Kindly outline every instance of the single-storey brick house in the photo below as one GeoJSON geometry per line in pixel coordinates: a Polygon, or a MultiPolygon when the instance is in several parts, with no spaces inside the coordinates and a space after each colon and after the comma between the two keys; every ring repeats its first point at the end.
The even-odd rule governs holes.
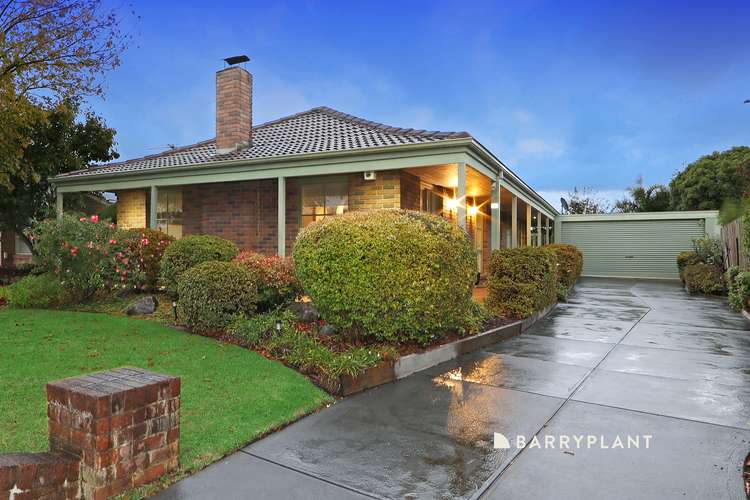
{"type": "Polygon", "coordinates": [[[235,241],[239,247],[269,254],[288,255],[300,229],[313,221],[352,210],[399,208],[427,211],[447,217],[464,226],[475,241],[478,271],[486,271],[490,249],[549,242],[556,210],[467,132],[436,132],[391,127],[321,107],[255,126],[252,122],[252,75],[240,66],[232,65],[216,73],[216,138],[137,159],[103,165],[58,176],[52,181],[56,187],[58,213],[62,213],[64,193],[87,191],[109,191],[118,194],[118,224],[124,228],[147,227],[158,228],[177,237],[192,234],[213,234],[235,241]]]}

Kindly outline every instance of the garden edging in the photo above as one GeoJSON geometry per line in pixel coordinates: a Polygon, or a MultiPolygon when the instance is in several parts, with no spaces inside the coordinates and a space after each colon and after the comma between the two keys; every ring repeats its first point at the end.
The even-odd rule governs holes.
{"type": "Polygon", "coordinates": [[[386,361],[368,369],[355,377],[344,375],[326,385],[326,389],[333,394],[339,396],[347,396],[387,383],[395,381],[468,353],[474,352],[497,342],[518,336],[552,311],[558,304],[554,303],[529,317],[512,323],[488,330],[473,336],[435,347],[424,352],[406,355],[394,361],[386,361]]]}

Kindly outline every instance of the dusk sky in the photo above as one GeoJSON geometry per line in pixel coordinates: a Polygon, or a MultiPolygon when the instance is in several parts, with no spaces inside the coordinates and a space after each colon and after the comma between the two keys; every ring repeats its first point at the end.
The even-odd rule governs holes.
{"type": "Polygon", "coordinates": [[[254,75],[254,124],[323,105],[358,116],[396,126],[453,131],[467,130],[557,207],[560,195],[575,186],[591,186],[612,200],[642,175],[647,183],[667,183],[673,174],[701,155],[750,142],[750,86],[750,1],[514,2],[312,1],[298,2],[133,2],[134,11],[142,18],[134,25],[135,44],[124,54],[122,67],[107,76],[107,99],[90,101],[91,107],[117,129],[118,149],[123,159],[159,152],[169,144],[187,144],[214,137],[214,75],[227,55],[248,54],[252,60],[247,67],[254,75]]]}

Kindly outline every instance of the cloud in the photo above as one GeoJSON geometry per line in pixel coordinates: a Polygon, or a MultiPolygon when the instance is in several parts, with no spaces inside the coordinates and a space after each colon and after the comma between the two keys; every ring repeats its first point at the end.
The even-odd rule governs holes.
{"type": "Polygon", "coordinates": [[[549,158],[558,158],[566,152],[566,146],[564,141],[555,139],[529,138],[518,140],[516,147],[519,157],[524,158],[534,157],[549,158]]]}

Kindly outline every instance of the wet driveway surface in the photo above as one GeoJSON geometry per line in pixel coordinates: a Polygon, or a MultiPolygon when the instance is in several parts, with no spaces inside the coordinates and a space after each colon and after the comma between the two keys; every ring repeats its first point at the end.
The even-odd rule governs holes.
{"type": "Polygon", "coordinates": [[[559,305],[549,316],[521,336],[342,401],[252,445],[161,493],[161,498],[488,498],[553,498],[668,499],[745,498],[741,466],[750,449],[750,328],[741,315],[728,311],[724,299],[687,296],[677,284],[667,283],[582,279],[568,303],[559,305]],[[495,432],[509,438],[510,448],[494,448],[495,432]]]}

